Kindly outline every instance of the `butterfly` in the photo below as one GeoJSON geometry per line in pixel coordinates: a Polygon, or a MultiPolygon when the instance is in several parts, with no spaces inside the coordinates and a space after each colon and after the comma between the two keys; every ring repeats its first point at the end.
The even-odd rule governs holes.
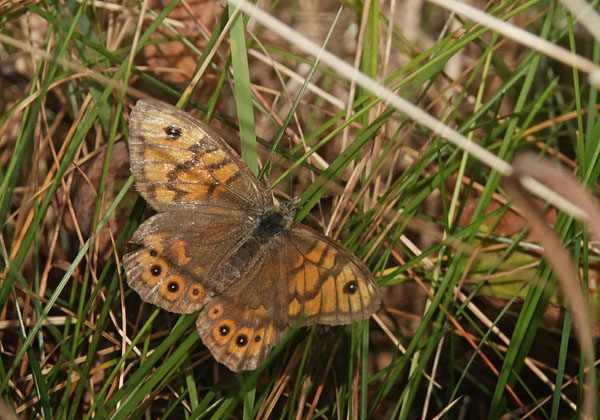
{"type": "Polygon", "coordinates": [[[124,257],[124,265],[129,286],[145,301],[173,312],[186,314],[200,311],[196,325],[203,342],[217,361],[224,364],[233,371],[254,370],[294,324],[347,324],[367,318],[380,307],[380,291],[372,274],[359,258],[336,242],[307,226],[293,223],[296,201],[274,205],[273,196],[229,145],[208,126],[176,107],[156,100],[143,99],[137,102],[129,117],[129,143],[130,163],[137,189],[144,198],[158,213],[140,225],[130,241],[142,245],[124,257]]]}

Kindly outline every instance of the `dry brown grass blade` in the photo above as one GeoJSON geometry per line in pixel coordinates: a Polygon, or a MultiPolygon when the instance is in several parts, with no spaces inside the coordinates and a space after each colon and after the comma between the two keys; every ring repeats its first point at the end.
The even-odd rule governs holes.
{"type": "Polygon", "coordinates": [[[520,177],[531,176],[567,198],[586,212],[587,220],[584,220],[593,238],[598,234],[598,228],[593,225],[593,221],[600,221],[599,213],[593,199],[572,175],[546,159],[540,159],[530,154],[524,154],[515,159],[513,163],[515,170],[514,174],[506,178],[505,188],[526,219],[530,224],[532,232],[543,247],[546,258],[552,267],[572,313],[577,338],[583,350],[587,365],[590,369],[586,375],[585,400],[582,414],[583,418],[593,418],[596,408],[595,384],[593,367],[594,363],[594,353],[588,305],[584,297],[579,279],[572,259],[553,229],[545,223],[544,216],[537,208],[531,196],[526,190],[521,183],[520,177]]]}

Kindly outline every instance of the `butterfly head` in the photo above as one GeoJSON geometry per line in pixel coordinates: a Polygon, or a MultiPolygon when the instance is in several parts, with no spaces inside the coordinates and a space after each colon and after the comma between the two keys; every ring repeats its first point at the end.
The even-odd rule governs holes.
{"type": "Polygon", "coordinates": [[[293,223],[297,211],[297,207],[300,202],[300,197],[295,197],[289,201],[282,202],[277,206],[276,211],[282,216],[285,226],[288,227],[293,223]]]}

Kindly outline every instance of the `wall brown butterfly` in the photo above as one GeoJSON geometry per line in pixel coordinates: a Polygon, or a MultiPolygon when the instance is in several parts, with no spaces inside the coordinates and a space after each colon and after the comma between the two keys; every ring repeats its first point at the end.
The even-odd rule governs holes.
{"type": "Polygon", "coordinates": [[[274,206],[272,195],[221,137],[206,125],[179,109],[157,100],[140,100],[132,110],[129,122],[131,167],[139,192],[158,213],[143,223],[134,234],[132,241],[142,246],[124,257],[124,265],[129,285],[146,301],[173,312],[188,313],[199,311],[197,325],[201,338],[216,359],[234,371],[255,369],[294,323],[339,325],[362,320],[374,313],[380,306],[380,293],[372,274],[358,258],[336,242],[306,226],[292,223],[295,212],[293,202],[274,206]]]}

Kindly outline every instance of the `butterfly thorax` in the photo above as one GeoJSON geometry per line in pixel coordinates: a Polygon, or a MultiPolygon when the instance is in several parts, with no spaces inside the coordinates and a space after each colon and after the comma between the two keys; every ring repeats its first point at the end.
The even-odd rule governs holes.
{"type": "Polygon", "coordinates": [[[278,243],[276,237],[281,236],[286,228],[286,217],[279,211],[275,208],[271,210],[262,212],[255,223],[255,226],[246,238],[224,264],[222,271],[225,277],[225,284],[232,282],[254,270],[253,263],[260,260],[259,255],[269,252],[269,249],[278,243]]]}
{"type": "Polygon", "coordinates": [[[266,212],[261,215],[259,223],[252,233],[252,237],[251,238],[261,245],[269,241],[272,237],[281,233],[286,225],[284,216],[278,212],[275,211],[271,212],[266,212]]]}

